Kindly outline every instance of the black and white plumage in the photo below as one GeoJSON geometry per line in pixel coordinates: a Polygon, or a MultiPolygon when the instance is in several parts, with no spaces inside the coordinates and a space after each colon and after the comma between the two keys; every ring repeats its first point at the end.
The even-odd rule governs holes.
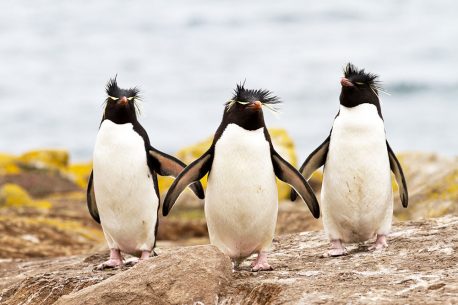
{"type": "MultiPolygon", "coordinates": [[[[93,158],[93,171],[90,176],[87,193],[87,200],[89,212],[95,220],[101,224],[106,239],[110,248],[114,252],[116,262],[110,261],[104,267],[113,267],[120,264],[120,251],[138,256],[153,251],[155,244],[158,225],[159,193],[157,175],[172,176],[176,177],[185,167],[184,163],[152,147],[147,133],[137,119],[137,102],[139,90],[135,88],[126,90],[118,87],[116,78],[109,80],[106,90],[107,96],[103,117],[96,140],[93,158]]],[[[200,183],[196,181],[191,187],[198,197],[204,198],[203,190],[200,183]]]]}
{"type": "Polygon", "coordinates": [[[277,219],[278,199],[275,177],[293,186],[305,201],[315,217],[319,217],[319,206],[311,188],[299,172],[279,155],[274,148],[264,121],[262,107],[269,107],[281,102],[267,90],[248,90],[242,85],[238,85],[231,100],[226,103],[222,121],[216,132],[211,147],[197,160],[189,165],[176,179],[167,193],[163,206],[163,214],[167,215],[180,194],[186,186],[209,173],[205,204],[205,212],[211,243],[233,259],[236,263],[254,253],[258,253],[258,257],[251,267],[254,271],[270,269],[266,257],[266,252],[271,245],[277,219]]]}
{"type": "MultiPolygon", "coordinates": [[[[341,80],[340,109],[336,117],[330,134],[322,144],[308,156],[300,169],[305,178],[309,179],[313,172],[324,165],[324,172],[321,196],[321,204],[324,228],[333,246],[329,252],[331,256],[341,255],[346,253],[340,242],[361,242],[377,236],[375,248],[383,248],[386,244],[385,237],[389,232],[391,227],[393,208],[393,197],[390,170],[394,173],[399,189],[402,205],[407,208],[408,202],[408,193],[406,183],[401,166],[386,139],[384,124],[378,94],[381,89],[377,76],[359,69],[349,63],[344,70],[344,76],[341,80]]],[[[292,190],[292,200],[297,196],[292,190]]]]}

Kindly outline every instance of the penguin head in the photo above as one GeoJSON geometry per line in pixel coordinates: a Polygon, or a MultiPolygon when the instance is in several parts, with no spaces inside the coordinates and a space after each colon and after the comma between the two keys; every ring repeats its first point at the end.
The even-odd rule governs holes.
{"type": "Polygon", "coordinates": [[[109,80],[106,86],[106,90],[107,96],[105,103],[105,107],[103,119],[107,119],[112,121],[117,124],[132,123],[137,120],[137,113],[138,109],[137,101],[140,97],[139,96],[139,91],[136,87],[128,89],[122,89],[118,87],[117,83],[116,76],[109,80]]]}
{"type": "Polygon", "coordinates": [[[366,103],[375,105],[380,113],[380,104],[378,94],[380,87],[380,83],[377,75],[367,72],[363,69],[359,69],[349,62],[344,70],[344,77],[341,78],[340,82],[342,87],[340,97],[340,104],[346,107],[354,107],[366,103]]]}
{"type": "Polygon", "coordinates": [[[255,130],[265,126],[262,107],[265,107],[270,109],[276,111],[275,105],[281,103],[280,99],[267,90],[261,89],[254,90],[245,88],[243,83],[236,85],[232,99],[225,104],[223,119],[227,124],[234,123],[247,130],[255,130]]]}

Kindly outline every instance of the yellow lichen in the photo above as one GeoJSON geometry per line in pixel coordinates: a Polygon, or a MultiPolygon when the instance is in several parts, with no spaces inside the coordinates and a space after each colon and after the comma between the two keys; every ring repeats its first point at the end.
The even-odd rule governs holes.
{"type": "Polygon", "coordinates": [[[0,189],[0,207],[27,207],[41,209],[48,209],[52,207],[51,203],[44,201],[36,201],[32,199],[29,195],[26,190],[15,184],[8,183],[3,185],[0,189]]]}
{"type": "Polygon", "coordinates": [[[46,149],[44,150],[36,150],[25,153],[17,158],[17,163],[22,166],[27,168],[48,169],[54,169],[63,170],[67,168],[69,163],[69,155],[66,150],[52,149],[46,149]]]}
{"type": "Polygon", "coordinates": [[[82,188],[85,189],[87,186],[88,181],[90,174],[92,170],[92,162],[88,162],[90,163],[81,163],[71,164],[65,171],[65,172],[70,178],[73,181],[82,188]]]}
{"type": "Polygon", "coordinates": [[[16,165],[16,158],[13,156],[8,154],[0,153],[0,173],[1,175],[12,174],[16,174],[20,172],[20,168],[16,165]]]}
{"type": "Polygon", "coordinates": [[[53,218],[39,218],[34,220],[35,221],[40,224],[45,224],[59,230],[64,231],[68,231],[73,234],[77,234],[87,239],[92,240],[103,240],[103,233],[99,230],[91,228],[86,227],[81,223],[77,221],[69,220],[64,220],[53,218]]]}

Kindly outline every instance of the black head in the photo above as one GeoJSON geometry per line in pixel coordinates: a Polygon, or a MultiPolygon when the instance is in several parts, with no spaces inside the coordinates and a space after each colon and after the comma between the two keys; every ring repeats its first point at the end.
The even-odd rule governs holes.
{"type": "Polygon", "coordinates": [[[233,97],[226,103],[223,118],[223,122],[226,125],[232,123],[236,124],[245,129],[250,130],[255,130],[265,126],[262,108],[264,106],[275,111],[274,105],[282,103],[281,102],[278,97],[273,95],[270,91],[261,89],[255,90],[245,89],[244,84],[237,84],[233,97]]]}
{"type": "Polygon", "coordinates": [[[342,88],[340,96],[340,104],[346,107],[354,107],[366,103],[372,104],[376,106],[381,117],[381,109],[377,91],[380,89],[380,83],[377,75],[367,72],[363,69],[359,69],[349,62],[344,70],[344,76],[340,81],[342,88]]]}
{"type": "Polygon", "coordinates": [[[136,87],[128,89],[122,89],[118,87],[116,77],[109,80],[106,86],[106,92],[108,96],[105,102],[106,104],[103,119],[107,119],[112,121],[117,124],[132,123],[137,122],[137,114],[138,108],[137,101],[140,97],[139,96],[139,91],[136,87]]]}

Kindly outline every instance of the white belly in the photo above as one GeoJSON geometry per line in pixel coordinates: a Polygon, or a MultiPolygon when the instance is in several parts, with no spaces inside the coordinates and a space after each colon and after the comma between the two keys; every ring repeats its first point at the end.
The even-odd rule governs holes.
{"type": "Polygon", "coordinates": [[[368,240],[376,234],[388,234],[391,226],[393,203],[390,168],[383,120],[378,116],[376,106],[368,104],[363,104],[352,108],[341,107],[339,116],[335,120],[332,132],[330,145],[325,166],[322,191],[321,196],[324,227],[330,239],[340,239],[346,242],[358,242],[368,240]]]}
{"type": "Polygon", "coordinates": [[[147,165],[143,139],[133,130],[132,124],[116,124],[106,119],[101,126],[96,141],[93,158],[94,184],[95,196],[103,230],[110,248],[117,248],[124,252],[136,255],[143,250],[150,251],[155,244],[155,229],[157,220],[158,198],[154,188],[153,179],[147,165]]]}
{"type": "Polygon", "coordinates": [[[269,143],[265,140],[263,128],[253,131],[248,131],[234,124],[229,124],[216,144],[213,162],[206,192],[205,211],[210,238],[210,242],[231,258],[246,257],[253,253],[268,249],[271,245],[275,229],[278,207],[277,187],[275,181],[275,176],[271,159],[269,143]]]}

